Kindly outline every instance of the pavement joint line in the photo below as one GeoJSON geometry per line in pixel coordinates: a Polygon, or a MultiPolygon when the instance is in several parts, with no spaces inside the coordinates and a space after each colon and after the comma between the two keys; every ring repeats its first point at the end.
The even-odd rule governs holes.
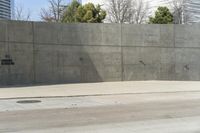
{"type": "Polygon", "coordinates": [[[13,100],[17,99],[15,100],[22,99],[41,99],[50,98],[48,99],[53,98],[51,99],[56,98],[73,98],[78,97],[76,98],[81,97],[95,97],[108,96],[112,96],[127,95],[136,95],[151,94],[163,94],[167,93],[165,94],[181,93],[188,93],[199,92],[200,94],[200,91],[175,91],[171,92],[173,91],[170,91],[166,92],[149,92],[133,93],[125,93],[109,94],[98,94],[84,95],[80,95],[64,96],[43,96],[27,97],[21,97],[5,98],[0,98],[0,100],[13,100]]]}

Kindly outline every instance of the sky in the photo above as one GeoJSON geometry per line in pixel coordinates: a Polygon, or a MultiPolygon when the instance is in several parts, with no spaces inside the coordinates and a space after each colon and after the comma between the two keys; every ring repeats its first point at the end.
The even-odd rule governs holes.
{"type": "Polygon", "coordinates": [[[31,15],[31,20],[39,21],[40,19],[40,14],[41,8],[47,7],[48,5],[48,0],[15,0],[15,6],[18,6],[23,7],[24,11],[25,9],[24,15],[26,11],[30,11],[31,15]]]}
{"type": "MultiPolygon", "coordinates": [[[[32,12],[31,13],[31,20],[35,21],[39,21],[41,20],[40,17],[41,8],[49,7],[48,6],[48,0],[15,0],[15,6],[19,6],[24,8],[25,12],[28,11],[32,12]]],[[[82,0],[84,4],[88,2],[92,2],[96,4],[96,3],[104,1],[102,0],[82,0]]],[[[67,1],[69,0],[65,0],[67,1]]]]}

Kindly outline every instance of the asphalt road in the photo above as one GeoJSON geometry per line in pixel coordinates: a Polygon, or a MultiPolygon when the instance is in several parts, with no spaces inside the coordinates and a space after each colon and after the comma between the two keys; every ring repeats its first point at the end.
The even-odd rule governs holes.
{"type": "Polygon", "coordinates": [[[105,96],[84,97],[88,100],[92,101],[98,98],[98,103],[102,99],[105,103],[111,100],[115,99],[122,98],[121,103],[123,104],[115,104],[115,103],[107,105],[107,104],[99,106],[86,106],[88,107],[81,106],[65,108],[58,108],[29,110],[7,111],[0,112],[0,133],[200,133],[200,94],[197,92],[176,92],[172,93],[162,93],[159,99],[159,93],[152,93],[147,95],[143,94],[144,95],[139,94],[129,95],[126,101],[126,95],[121,96],[117,95],[112,96],[112,95],[104,97],[105,96]],[[144,98],[140,99],[140,96],[144,98]]]}

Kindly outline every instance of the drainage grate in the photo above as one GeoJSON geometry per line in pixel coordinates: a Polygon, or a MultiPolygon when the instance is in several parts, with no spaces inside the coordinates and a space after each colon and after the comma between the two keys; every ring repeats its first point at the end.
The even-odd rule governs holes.
{"type": "Polygon", "coordinates": [[[24,104],[30,104],[37,103],[41,103],[41,101],[39,100],[19,100],[21,101],[17,101],[17,103],[24,104]]]}

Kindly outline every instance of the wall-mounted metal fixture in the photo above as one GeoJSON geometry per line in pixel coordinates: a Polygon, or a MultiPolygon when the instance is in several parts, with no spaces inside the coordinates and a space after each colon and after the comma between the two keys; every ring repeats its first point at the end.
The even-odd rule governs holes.
{"type": "Polygon", "coordinates": [[[146,66],[146,65],[142,60],[138,61],[143,65],[146,66]]]}
{"type": "Polygon", "coordinates": [[[185,65],[184,68],[186,70],[190,70],[189,65],[185,65]]]}
{"type": "Polygon", "coordinates": [[[81,61],[85,60],[81,57],[78,59],[81,61]]]}

